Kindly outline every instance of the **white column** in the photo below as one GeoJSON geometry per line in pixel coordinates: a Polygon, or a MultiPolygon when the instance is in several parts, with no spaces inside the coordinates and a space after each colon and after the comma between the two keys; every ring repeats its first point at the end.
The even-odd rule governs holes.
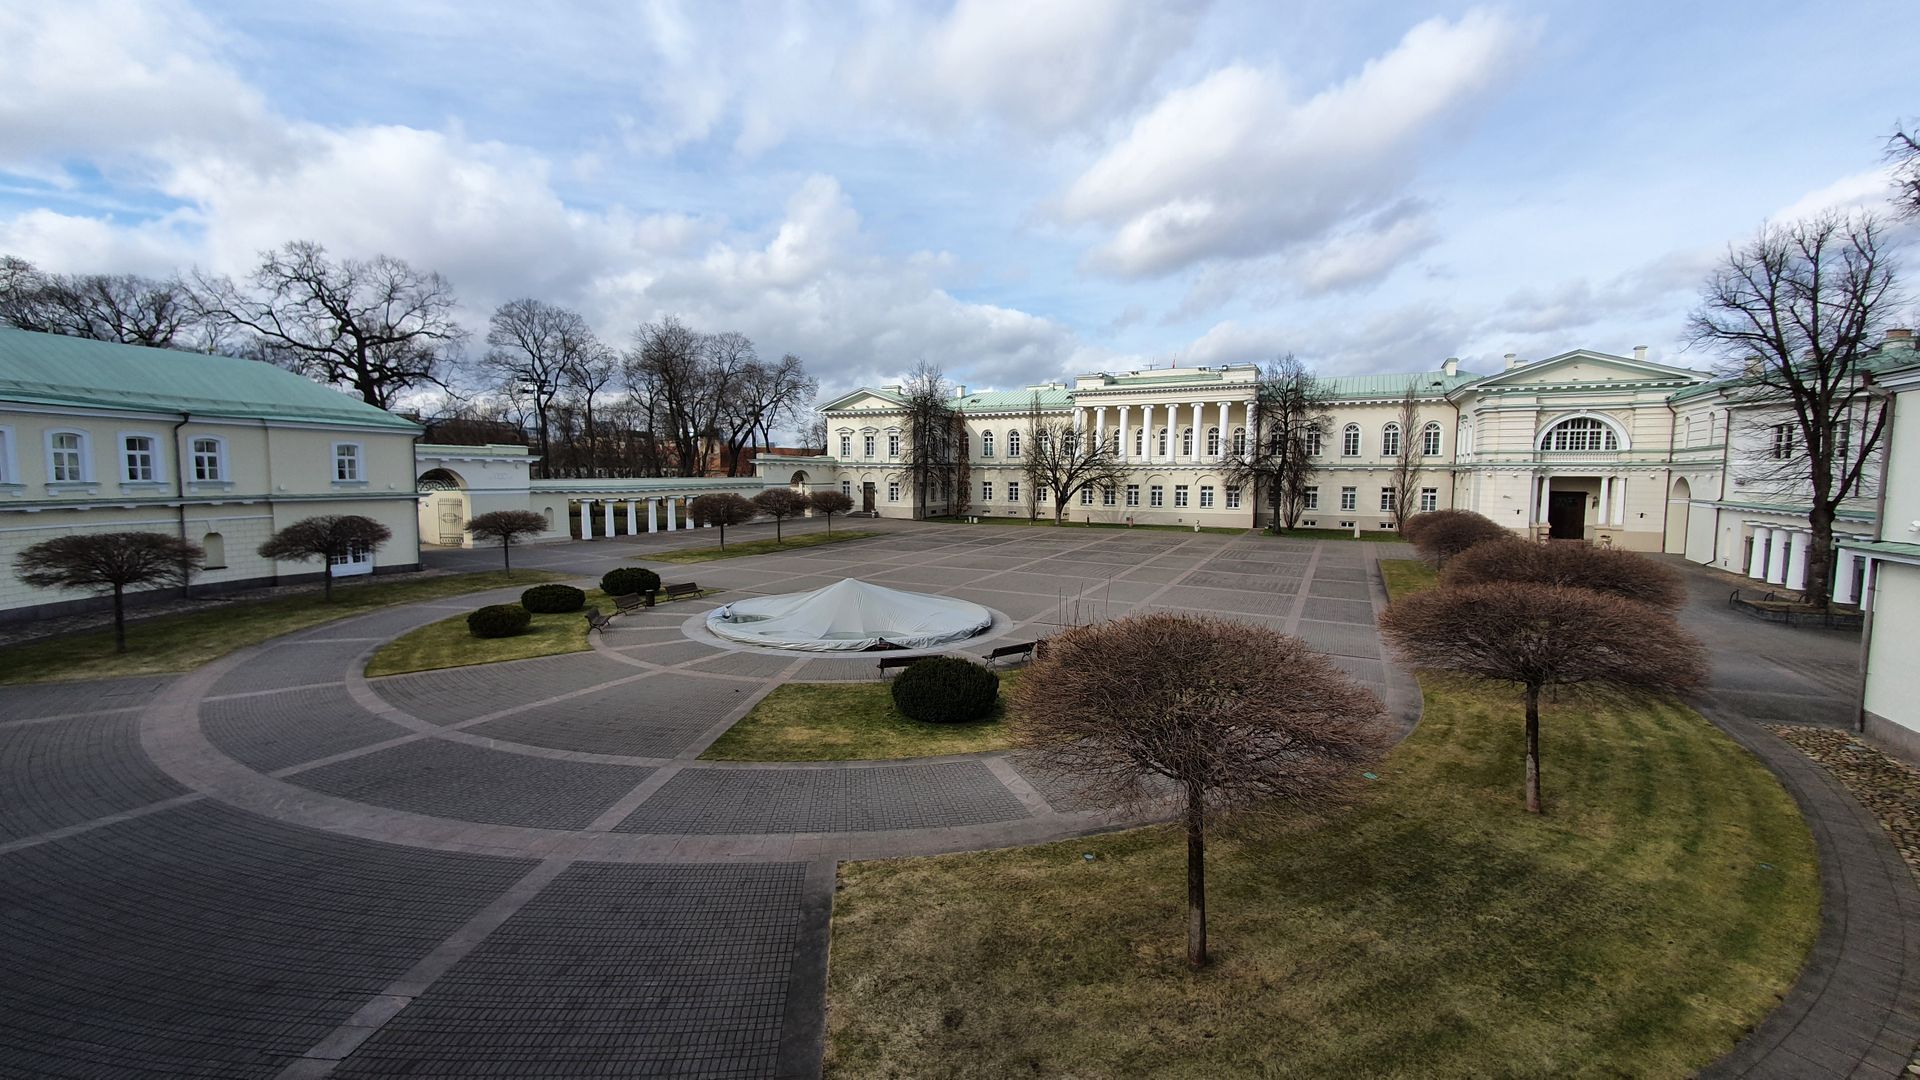
{"type": "Polygon", "coordinates": [[[1793,532],[1791,536],[1791,545],[1785,584],[1791,590],[1800,591],[1805,589],[1810,545],[1812,538],[1809,532],[1793,532]]]}
{"type": "Polygon", "coordinates": [[[1782,528],[1773,528],[1771,534],[1766,580],[1769,584],[1784,585],[1786,580],[1790,534],[1789,530],[1782,528]]]}
{"type": "Polygon", "coordinates": [[[1120,443],[1120,460],[1129,462],[1132,458],[1131,441],[1128,422],[1129,418],[1130,407],[1122,404],[1118,409],[1118,432],[1120,443]]]}
{"type": "Polygon", "coordinates": [[[581,539],[588,540],[593,538],[592,515],[592,500],[583,500],[579,502],[580,509],[581,539]]]}
{"type": "Polygon", "coordinates": [[[627,532],[630,536],[638,534],[637,519],[637,501],[628,499],[626,509],[627,532]]]}
{"type": "Polygon", "coordinates": [[[1601,481],[1599,503],[1598,524],[1601,528],[1612,524],[1613,503],[1612,496],[1612,477],[1603,475],[1601,481]]]}
{"type": "Polygon", "coordinates": [[[665,500],[666,510],[666,520],[665,529],[669,532],[676,531],[676,500],[670,497],[665,500]]]}
{"type": "Polygon", "coordinates": [[[615,500],[603,500],[604,520],[604,528],[603,535],[610,538],[615,535],[615,500]]]}
{"type": "Polygon", "coordinates": [[[1753,531],[1746,575],[1755,580],[1765,580],[1772,529],[1764,527],[1756,527],[1753,531]]]}
{"type": "Polygon", "coordinates": [[[1257,408],[1255,399],[1248,399],[1243,403],[1246,417],[1245,424],[1248,442],[1249,453],[1257,453],[1259,448],[1259,432],[1256,425],[1257,408]]]}
{"type": "Polygon", "coordinates": [[[1154,424],[1153,422],[1154,406],[1150,404],[1142,404],[1142,425],[1141,444],[1143,449],[1141,457],[1142,461],[1151,462],[1155,460],[1154,424]]]}
{"type": "Polygon", "coordinates": [[[1218,426],[1220,433],[1220,445],[1218,457],[1223,459],[1229,456],[1231,452],[1230,402],[1223,401],[1218,404],[1218,426]]]}
{"type": "Polygon", "coordinates": [[[1618,477],[1615,482],[1613,494],[1615,502],[1613,520],[1616,525],[1622,527],[1626,526],[1627,487],[1628,482],[1626,477],[1618,477]]]}
{"type": "Polygon", "coordinates": [[[659,500],[655,499],[647,499],[648,523],[648,533],[655,533],[659,532],[659,522],[658,518],[659,500]]]}
{"type": "Polygon", "coordinates": [[[1833,574],[1833,601],[1847,605],[1856,603],[1854,578],[1855,578],[1856,553],[1847,547],[1838,548],[1833,574]]]}
{"type": "Polygon", "coordinates": [[[1194,440],[1192,456],[1191,460],[1197,463],[1205,459],[1203,403],[1193,402],[1192,407],[1194,440]]]}
{"type": "Polygon", "coordinates": [[[1537,489],[1536,512],[1533,519],[1533,524],[1541,524],[1547,521],[1550,486],[1550,475],[1543,474],[1538,477],[1537,489]]]}

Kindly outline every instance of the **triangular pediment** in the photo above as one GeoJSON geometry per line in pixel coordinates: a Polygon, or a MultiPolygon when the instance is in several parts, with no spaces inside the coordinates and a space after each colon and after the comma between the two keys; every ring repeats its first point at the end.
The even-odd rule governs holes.
{"type": "Polygon", "coordinates": [[[904,405],[904,400],[889,391],[863,387],[819,406],[820,411],[884,410],[899,409],[904,405]]]}
{"type": "Polygon", "coordinates": [[[1712,377],[1706,373],[1581,348],[1488,376],[1468,385],[1471,389],[1576,383],[1679,381],[1694,383],[1707,381],[1712,377]]]}

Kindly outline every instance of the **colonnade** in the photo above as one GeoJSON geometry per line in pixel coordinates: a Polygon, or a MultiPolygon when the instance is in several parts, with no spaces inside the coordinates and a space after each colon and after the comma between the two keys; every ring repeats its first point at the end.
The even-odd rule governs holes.
{"type": "MultiPolygon", "coordinates": [[[[1096,405],[1076,406],[1072,413],[1074,427],[1084,432],[1091,426],[1097,445],[1108,439],[1107,412],[1116,411],[1116,430],[1120,460],[1171,464],[1212,462],[1226,459],[1232,454],[1233,427],[1229,412],[1236,403],[1244,406],[1244,418],[1254,416],[1254,401],[1250,399],[1243,402],[1223,401],[1139,405],[1139,423],[1133,423],[1134,405],[1096,405]],[[1205,437],[1209,426],[1217,427],[1220,437],[1218,447],[1209,453],[1205,437]],[[1183,450],[1181,439],[1183,428],[1190,428],[1193,434],[1192,447],[1183,450]],[[1144,432],[1141,454],[1134,451],[1135,432],[1144,432]],[[1164,450],[1159,446],[1158,434],[1161,427],[1166,428],[1167,440],[1164,450]],[[1205,416],[1209,409],[1217,409],[1217,419],[1211,426],[1205,416]]],[[[1239,426],[1249,430],[1250,424],[1244,422],[1239,426]]]]}
{"type": "Polygon", "coordinates": [[[616,511],[623,503],[628,534],[638,534],[639,504],[646,503],[647,532],[674,531],[698,527],[678,504],[691,501],[692,497],[672,496],[645,499],[587,498],[569,500],[570,505],[577,504],[580,510],[581,539],[595,539],[593,504],[601,504],[603,523],[601,536],[616,535],[616,511]],[[664,529],[661,511],[664,503],[664,529]]]}
{"type": "MultiPolygon", "coordinates": [[[[1796,591],[1805,589],[1808,558],[1812,537],[1810,532],[1800,529],[1761,526],[1754,528],[1746,572],[1750,578],[1796,591]]],[[[1842,559],[1835,573],[1836,599],[1850,604],[1853,598],[1836,595],[1841,587],[1852,591],[1852,553],[1842,550],[1842,559]]]]}

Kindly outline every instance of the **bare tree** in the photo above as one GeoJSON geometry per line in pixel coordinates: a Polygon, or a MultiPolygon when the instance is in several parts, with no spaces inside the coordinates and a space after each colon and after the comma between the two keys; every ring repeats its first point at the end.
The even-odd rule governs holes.
{"type": "Polygon", "coordinates": [[[67,275],[41,272],[26,261],[12,256],[0,256],[0,323],[25,330],[147,346],[193,348],[206,343],[195,339],[203,320],[186,285],[176,278],[157,279],[128,274],[67,275]]]}
{"type": "Polygon", "coordinates": [[[36,543],[21,551],[15,558],[15,571],[21,581],[39,588],[75,588],[112,593],[115,652],[126,652],[124,597],[126,588],[168,584],[186,585],[204,562],[205,554],[199,546],[172,535],[154,532],[135,531],[131,532],[69,534],[36,543]]]}
{"type": "Polygon", "coordinates": [[[345,561],[358,551],[372,552],[391,538],[391,529],[375,520],[361,515],[324,515],[300,520],[279,530],[258,548],[258,555],[264,559],[300,562],[318,558],[322,564],[323,596],[331,601],[332,567],[335,560],[345,561]]]}
{"type": "Polygon", "coordinates": [[[783,543],[782,526],[784,519],[801,515],[811,506],[810,495],[783,487],[773,487],[758,493],[750,501],[760,512],[773,518],[776,525],[776,543],[783,543]]]}
{"type": "Polygon", "coordinates": [[[1421,668],[1449,671],[1521,686],[1525,703],[1526,805],[1529,812],[1542,812],[1539,722],[1541,693],[1553,687],[1584,687],[1634,695],[1676,694],[1701,684],[1706,671],[1703,649],[1669,614],[1650,605],[1583,589],[1518,581],[1426,589],[1395,601],[1379,619],[1382,634],[1403,661],[1421,668]]]}
{"type": "Polygon", "coordinates": [[[1920,216],[1920,128],[1910,132],[1904,125],[1897,128],[1887,142],[1886,157],[1893,167],[1892,176],[1896,190],[1895,199],[1902,215],[1907,217],[1920,216]]]}
{"type": "Polygon", "coordinates": [[[510,548],[524,537],[537,535],[546,531],[547,523],[544,515],[528,510],[499,510],[475,516],[468,521],[467,528],[475,539],[498,540],[502,549],[504,570],[511,575],[510,548]]]}
{"type": "Polygon", "coordinates": [[[1402,534],[1419,553],[1437,566],[1445,566],[1448,560],[1478,545],[1512,538],[1513,534],[1489,518],[1472,511],[1457,509],[1445,509],[1419,515],[1414,519],[1418,524],[1402,534]]]}
{"type": "Polygon", "coordinates": [[[770,446],[772,429],[798,418],[818,393],[818,381],[805,374],[803,362],[793,354],[786,354],[776,363],[753,362],[741,371],[723,402],[721,412],[725,427],[725,445],[727,476],[738,475],[744,451],[760,437],[770,446]]]}
{"type": "Polygon", "coordinates": [[[750,522],[760,513],[754,503],[734,492],[697,496],[688,508],[690,518],[698,525],[713,526],[719,528],[719,547],[724,551],[725,541],[725,529],[730,525],[742,525],[750,522]]]}
{"type": "Polygon", "coordinates": [[[600,407],[601,397],[620,372],[619,356],[589,332],[567,339],[567,358],[563,367],[566,384],[580,414],[586,454],[580,463],[580,475],[593,476],[614,475],[602,458],[602,429],[605,415],[600,407]]]}
{"type": "Polygon", "coordinates": [[[627,356],[628,385],[646,396],[650,409],[671,433],[666,466],[674,475],[695,476],[704,472],[707,441],[715,429],[720,398],[719,377],[710,359],[716,354],[709,340],[670,316],[657,323],[643,324],[635,333],[635,347],[627,356]]]}
{"type": "Polygon", "coordinates": [[[573,311],[528,297],[502,303],[491,316],[486,340],[489,348],[482,361],[508,395],[525,401],[533,415],[536,442],[540,455],[538,476],[548,479],[555,475],[551,436],[550,412],[555,400],[563,392],[574,350],[569,340],[592,336],[583,317],[573,311]]]}
{"type": "Polygon", "coordinates": [[[831,535],[831,519],[836,514],[845,514],[853,509],[853,500],[848,496],[838,491],[824,490],[806,495],[813,509],[823,515],[827,522],[827,533],[831,535]]]}
{"type": "Polygon", "coordinates": [[[1876,455],[1886,420],[1885,404],[1868,390],[1865,365],[1884,322],[1904,300],[1897,288],[1893,259],[1873,216],[1828,214],[1804,222],[1765,226],[1755,238],[1730,252],[1704,288],[1701,304],[1688,320],[1693,343],[1720,354],[1729,405],[1770,438],[1773,454],[1749,477],[1785,496],[1808,498],[1811,533],[1804,595],[1824,606],[1831,594],[1832,527],[1841,503],[1859,491],[1864,471],[1876,455]]]}
{"type": "Polygon", "coordinates": [[[1008,715],[1015,742],[1037,753],[1039,766],[1075,781],[1085,795],[1104,805],[1156,803],[1170,797],[1182,808],[1188,846],[1188,960],[1196,967],[1206,962],[1205,842],[1210,816],[1271,814],[1289,807],[1322,808],[1337,800],[1386,743],[1380,701],[1305,643],[1267,628],[1222,619],[1155,613],[1073,628],[1054,636],[1011,694],[1008,715]]]}
{"type": "Polygon", "coordinates": [[[1393,467],[1390,476],[1390,487],[1394,497],[1392,512],[1396,530],[1404,532],[1408,518],[1413,514],[1413,501],[1418,489],[1419,479],[1419,410],[1414,388],[1410,381],[1399,403],[1395,422],[1398,432],[1398,444],[1393,449],[1393,467]]]}
{"type": "Polygon", "coordinates": [[[938,498],[944,515],[960,513],[969,505],[968,476],[969,438],[962,415],[954,406],[953,389],[940,369],[922,360],[912,371],[901,389],[905,401],[907,445],[903,448],[904,462],[915,491],[915,515],[927,515],[938,498]]]}
{"type": "Polygon", "coordinates": [[[1603,548],[1577,543],[1535,543],[1509,537],[1478,544],[1450,559],[1442,580],[1447,586],[1520,582],[1581,588],[1676,611],[1685,601],[1685,586],[1679,574],[1667,565],[1623,549],[1603,548]]]}
{"type": "Polygon", "coordinates": [[[1030,418],[1026,439],[1028,457],[1025,469],[1036,499],[1043,488],[1048,494],[1055,525],[1061,523],[1071,500],[1081,492],[1088,490],[1113,490],[1125,482],[1130,472],[1111,442],[1103,444],[1090,433],[1081,431],[1065,420],[1035,420],[1030,418]]]}
{"type": "Polygon", "coordinates": [[[1271,528],[1294,528],[1306,507],[1306,493],[1317,470],[1313,451],[1330,426],[1329,393],[1306,366],[1290,352],[1264,367],[1255,386],[1254,404],[1244,445],[1233,447],[1226,468],[1227,483],[1250,490],[1256,522],[1263,490],[1269,500],[1271,528]]]}
{"type": "Polygon", "coordinates": [[[466,334],[455,321],[457,302],[449,283],[437,273],[419,271],[401,259],[381,254],[369,260],[330,260],[319,243],[295,240],[278,249],[262,253],[260,264],[241,286],[226,278],[195,273],[194,292],[199,311],[216,326],[253,335],[257,355],[329,384],[349,386],[368,403],[385,409],[407,390],[426,386],[446,387],[466,334]]]}

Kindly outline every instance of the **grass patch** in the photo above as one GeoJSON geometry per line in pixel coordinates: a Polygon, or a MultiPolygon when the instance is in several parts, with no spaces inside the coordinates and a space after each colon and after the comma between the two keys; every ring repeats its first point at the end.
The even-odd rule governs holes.
{"type": "Polygon", "coordinates": [[[657,561],[684,564],[692,564],[730,558],[744,557],[857,540],[879,535],[876,531],[860,530],[845,530],[831,534],[821,533],[799,534],[793,540],[779,541],[771,539],[732,542],[725,547],[697,548],[665,551],[637,557],[638,561],[657,561]]]}
{"type": "MultiPolygon", "coordinates": [[[[900,715],[892,704],[889,683],[875,682],[840,684],[786,684],[775,689],[701,755],[703,759],[763,761],[868,760],[924,757],[1005,749],[1009,745],[1000,709],[981,722],[966,724],[926,724],[900,715]]],[[[1000,673],[1002,695],[1018,681],[1020,670],[1000,673]]]]}
{"type": "Polygon", "coordinates": [[[1436,584],[1439,579],[1439,572],[1429,564],[1421,560],[1407,559],[1381,559],[1378,563],[1390,598],[1402,596],[1436,584]]]}
{"type": "Polygon", "coordinates": [[[151,618],[127,624],[127,653],[115,654],[111,628],[29,642],[0,649],[0,684],[120,677],[190,670],[231,652],[289,632],[355,615],[376,608],[511,586],[522,587],[565,579],[565,575],[522,569],[509,578],[502,572],[404,579],[381,578],[361,584],[335,585],[333,602],[324,601],[317,586],[312,592],[253,601],[240,601],[205,610],[151,618]]]}
{"type": "Polygon", "coordinates": [[[1264,534],[1285,538],[1397,543],[1404,542],[1398,532],[1393,530],[1361,530],[1357,538],[1352,530],[1313,528],[1281,528],[1264,534]]]}
{"type": "Polygon", "coordinates": [[[1319,824],[1258,840],[1215,840],[1209,861],[1212,967],[1194,974],[1184,964],[1184,847],[1182,834],[1164,826],[1023,849],[842,865],[833,914],[827,1071],[833,1076],[1274,1076],[1329,1077],[1682,1076],[1718,1057],[1773,1006],[1797,973],[1818,927],[1818,883],[1812,840],[1789,797],[1760,764],[1680,703],[1621,709],[1554,702],[1545,722],[1548,816],[1526,815],[1521,798],[1522,725],[1516,694],[1449,677],[1426,677],[1423,722],[1389,757],[1357,806],[1319,824]]]}
{"type": "MultiPolygon", "coordinates": [[[[965,516],[946,516],[930,517],[924,520],[944,524],[1013,526],[1085,529],[1111,529],[1191,533],[1195,531],[1192,525],[1158,524],[1136,524],[1130,526],[1123,522],[1098,522],[1076,521],[1070,516],[1058,526],[1049,516],[1031,520],[1024,517],[996,517],[980,516],[976,522],[965,516]]],[[[1202,527],[1197,531],[1204,533],[1238,535],[1246,533],[1249,529],[1242,527],[1202,527]]]]}
{"type": "MultiPolygon", "coordinates": [[[[387,643],[369,660],[365,674],[373,677],[521,659],[588,650],[588,629],[583,610],[569,613],[533,613],[527,631],[508,638],[476,638],[469,631],[464,613],[420,627],[387,643]]],[[[610,598],[598,589],[587,590],[586,606],[599,606],[604,613],[612,610],[610,598]]]]}

